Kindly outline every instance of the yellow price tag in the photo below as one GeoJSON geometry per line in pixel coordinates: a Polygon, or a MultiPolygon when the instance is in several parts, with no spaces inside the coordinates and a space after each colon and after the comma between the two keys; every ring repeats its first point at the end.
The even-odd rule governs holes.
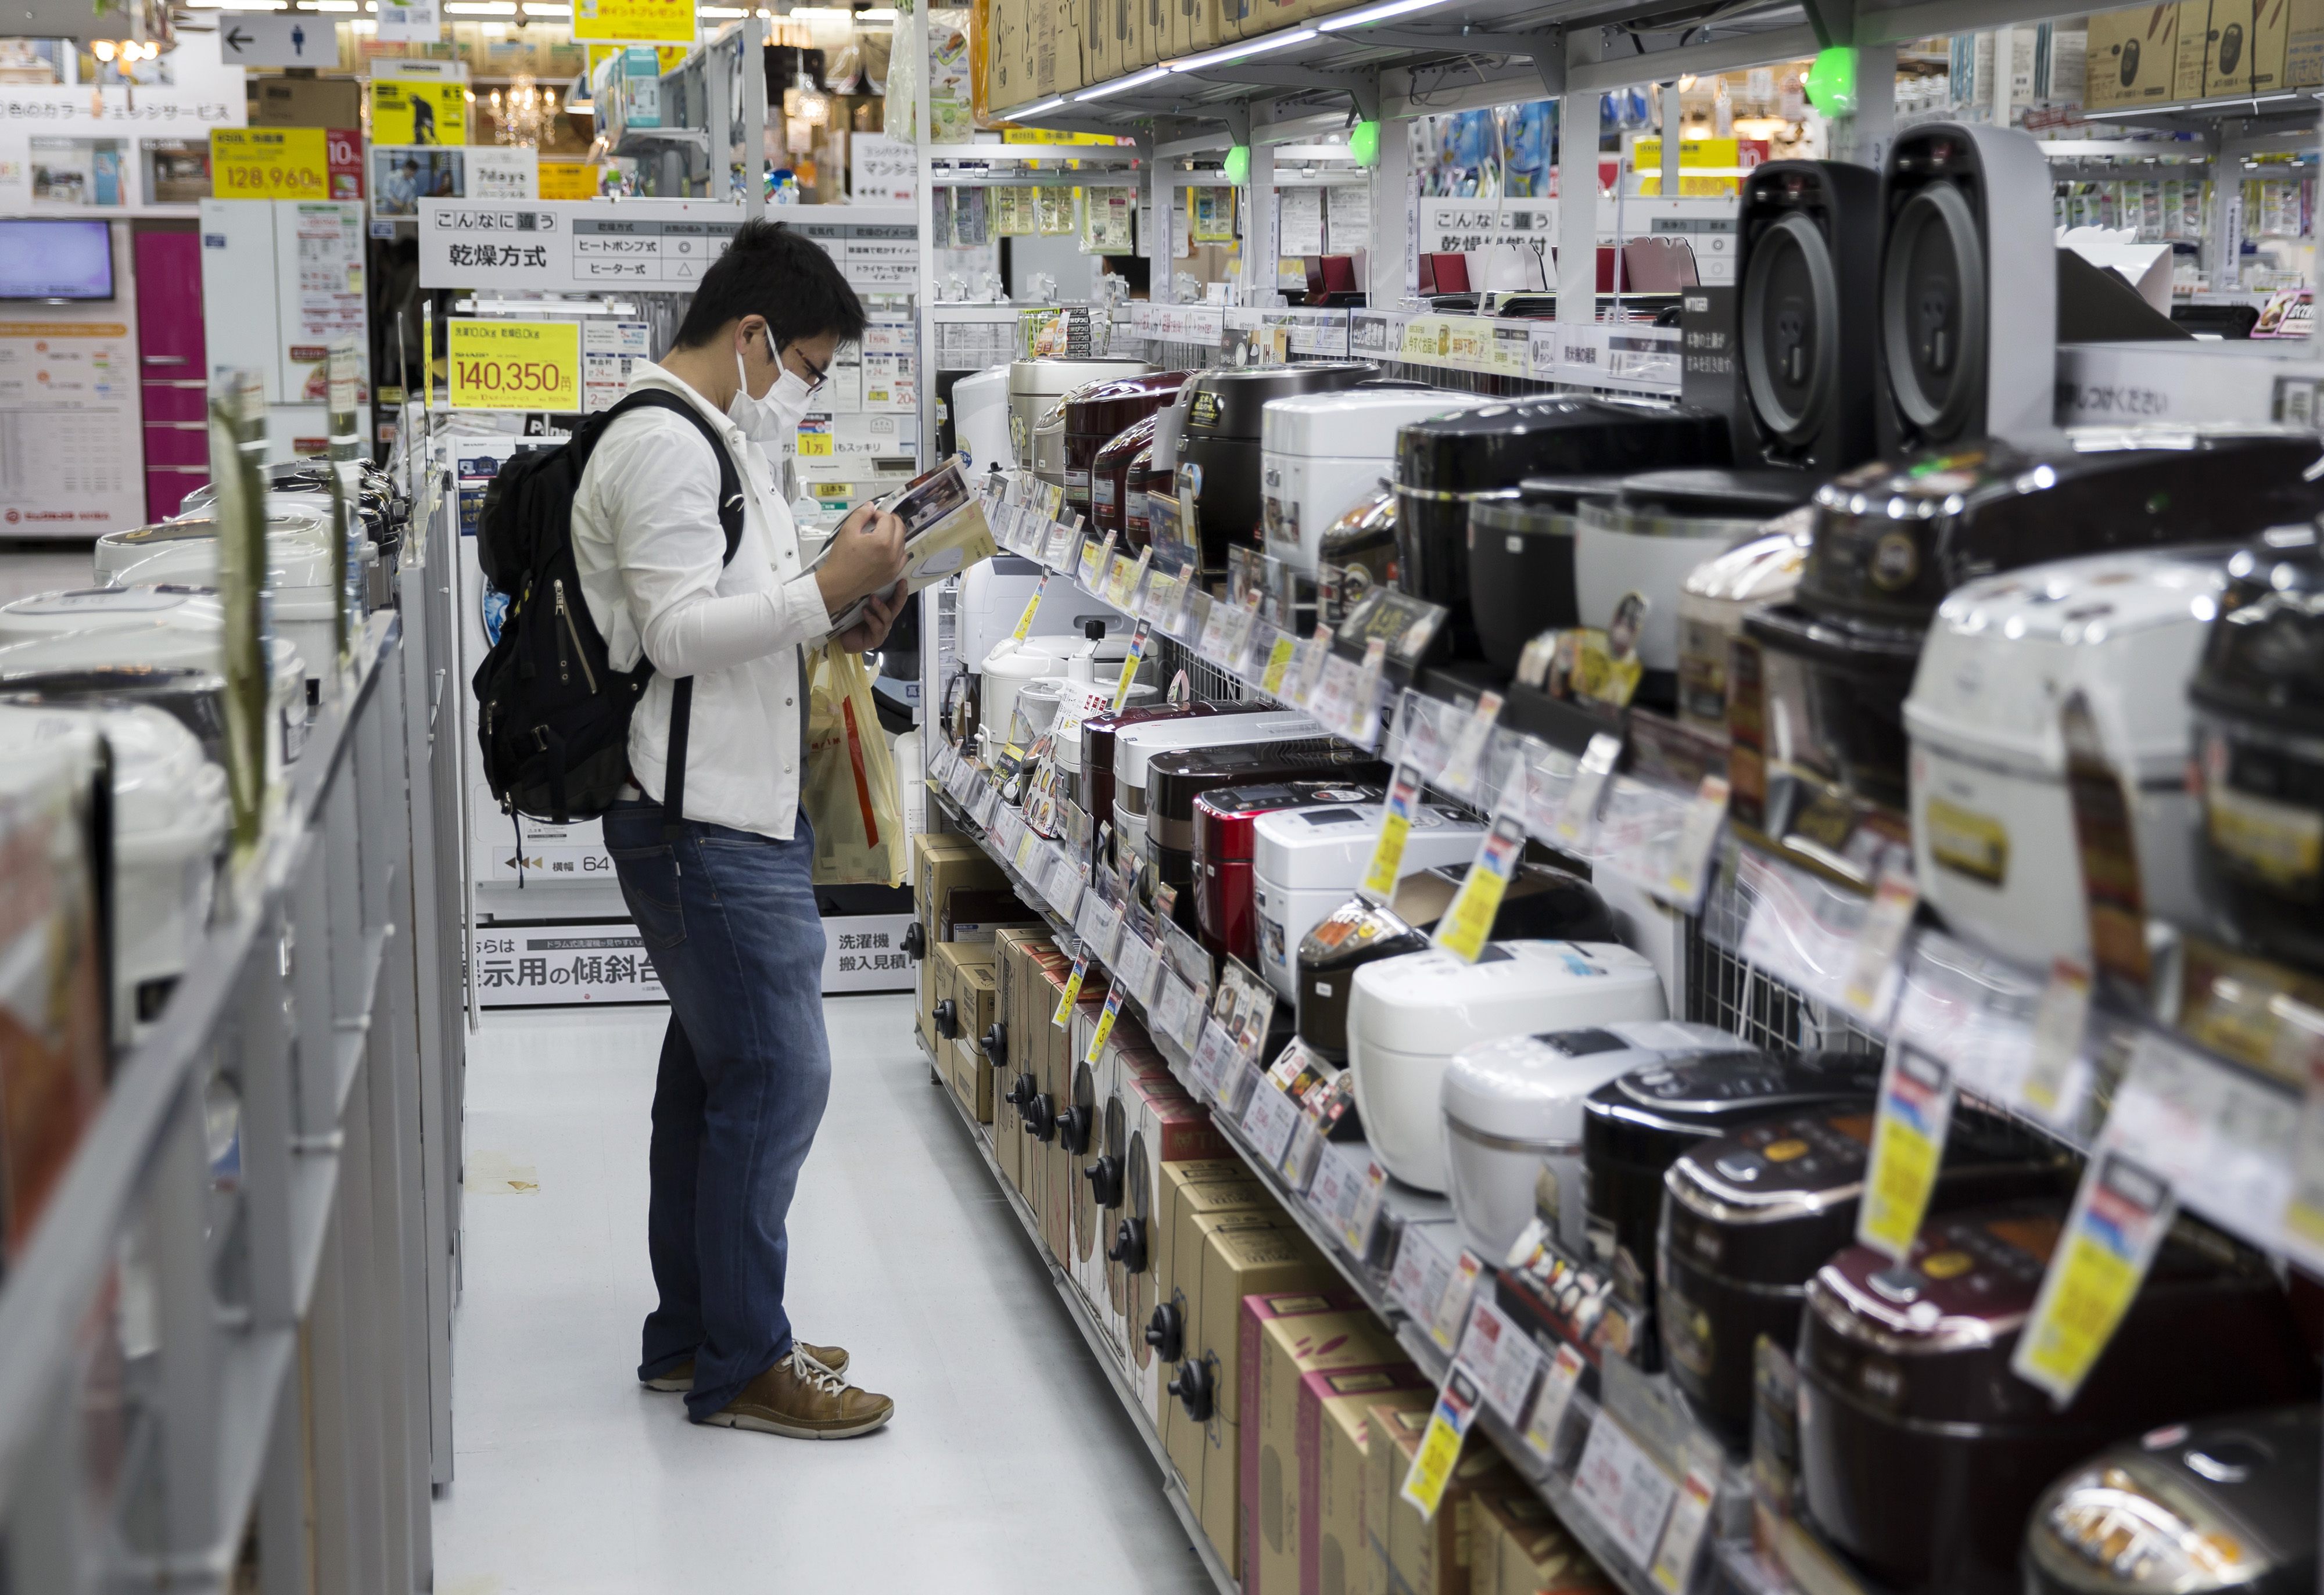
{"type": "Polygon", "coordinates": [[[1096,1065],[1111,1035],[1123,999],[1123,989],[1118,981],[1111,985],[1084,1061],[1093,1066],[1096,1065]]]}
{"type": "Polygon", "coordinates": [[[575,0],[572,19],[573,38],[577,41],[607,41],[690,45],[696,38],[697,24],[695,0],[575,0]]]}
{"type": "Polygon", "coordinates": [[[1011,634],[1019,643],[1028,638],[1045,594],[1050,573],[1045,571],[1037,582],[1036,588],[1011,634]]]}
{"type": "Polygon", "coordinates": [[[1456,1365],[1449,1373],[1400,1490],[1401,1498],[1417,1507],[1425,1520],[1433,1520],[1458,1463],[1465,1436],[1476,1415],[1480,1392],[1467,1370],[1456,1365]]]}
{"type": "Polygon", "coordinates": [[[1384,805],[1381,833],[1360,887],[1363,894],[1383,903],[1392,898],[1401,873],[1400,866],[1420,786],[1417,774],[1407,767],[1398,769],[1384,805]]]}
{"type": "Polygon", "coordinates": [[[1899,1042],[1891,1048],[1881,1083],[1870,1157],[1857,1230],[1857,1240],[1900,1262],[1906,1259],[1926,1212],[1941,1159],[1954,1095],[1950,1069],[1942,1063],[1899,1042]]]}
{"type": "Polygon", "coordinates": [[[1285,680],[1296,650],[1296,641],[1289,633],[1279,633],[1270,650],[1262,678],[1261,689],[1267,696],[1279,700],[1283,696],[1285,680]]]}
{"type": "Polygon", "coordinates": [[[2101,1150],[2086,1173],[2065,1229],[2012,1360],[2013,1371],[2049,1393],[2061,1406],[2071,1399],[2115,1332],[2161,1246],[2176,1204],[2169,1184],[2113,1150],[2101,1150]]]}
{"type": "Polygon", "coordinates": [[[1111,560],[1114,534],[1109,532],[1101,543],[1084,540],[1080,552],[1079,564],[1079,584],[1086,590],[1097,595],[1111,560]]]}
{"type": "Polygon", "coordinates": [[[817,421],[803,421],[797,431],[797,455],[801,457],[832,457],[835,453],[835,442],[829,421],[825,419],[817,421]]]}
{"type": "Polygon", "coordinates": [[[1506,815],[1495,821],[1439,927],[1434,944],[1468,962],[1477,962],[1489,941],[1498,911],[1525,846],[1525,833],[1520,820],[1506,815]]]}
{"type": "Polygon", "coordinates": [[[1080,994],[1089,963],[1089,955],[1085,947],[1075,958],[1056,1011],[1052,1017],[1052,1025],[1059,1028],[1068,1028],[1070,1016],[1080,994]]]}
{"type": "Polygon", "coordinates": [[[450,368],[449,396],[452,408],[578,413],[582,407],[579,327],[576,322],[526,322],[453,318],[447,324],[447,354],[450,368]]]}
{"type": "Polygon", "coordinates": [[[578,161],[541,160],[538,166],[539,197],[544,200],[585,200],[597,198],[601,189],[602,167],[578,161]]]}
{"type": "Polygon", "coordinates": [[[217,128],[210,132],[213,197],[222,199],[292,199],[324,200],[330,198],[327,130],[317,128],[217,128]]]}
{"type": "Polygon", "coordinates": [[[372,119],[371,138],[375,145],[466,145],[468,142],[469,87],[463,81],[448,78],[401,78],[379,77],[373,78],[371,95],[372,119]]]}
{"type": "Polygon", "coordinates": [[[1111,702],[1111,709],[1118,714],[1126,705],[1137,672],[1140,665],[1148,632],[1148,623],[1142,621],[1136,627],[1111,702]]]}

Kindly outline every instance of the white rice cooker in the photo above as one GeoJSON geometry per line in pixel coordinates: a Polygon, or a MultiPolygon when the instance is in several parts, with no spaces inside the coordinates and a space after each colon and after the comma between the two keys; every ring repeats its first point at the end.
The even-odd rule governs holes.
{"type": "MultiPolygon", "coordinates": [[[[1347,900],[1366,873],[1381,830],[1385,806],[1373,803],[1286,810],[1260,816],[1254,827],[1252,889],[1259,929],[1259,970],[1285,1000],[1296,999],[1295,954],[1308,932],[1347,900]]],[[[1440,866],[1467,863],[1475,858],[1488,828],[1448,808],[1425,803],[1416,806],[1399,866],[1399,879],[1440,866]]]]}
{"type": "MultiPolygon", "coordinates": [[[[151,622],[81,631],[30,640],[0,649],[0,692],[26,678],[50,672],[83,670],[107,666],[191,667],[217,672],[223,668],[223,635],[202,633],[181,624],[151,622]]],[[[270,782],[280,778],[282,764],[297,756],[306,733],[308,705],[305,676],[296,650],[282,638],[272,640],[272,715],[268,726],[266,768],[270,782]]]]}
{"type": "Polygon", "coordinates": [[[1109,701],[1129,652],[1130,638],[1127,633],[1097,637],[1065,637],[1036,633],[1022,641],[1006,636],[983,658],[979,739],[988,758],[1008,740],[1021,692],[1036,682],[1054,677],[1103,688],[1109,701]]]}
{"type": "MultiPolygon", "coordinates": [[[[309,702],[319,701],[320,683],[334,667],[337,646],[337,618],[342,599],[335,583],[333,557],[328,539],[270,535],[268,545],[268,587],[273,626],[296,650],[303,667],[309,702]]],[[[120,586],[170,585],[215,586],[217,580],[217,545],[212,522],[171,523],[171,530],[182,526],[203,528],[202,535],[158,541],[143,559],[109,570],[101,558],[97,579],[120,586]]]]}
{"type": "MultiPolygon", "coordinates": [[[[1115,737],[1112,820],[1118,857],[1143,859],[1146,853],[1148,769],[1154,756],[1188,750],[1323,737],[1323,728],[1306,715],[1289,711],[1265,712],[1162,720],[1121,729],[1115,737]]],[[[1092,816],[1093,825],[1105,816],[1092,816]]]]}
{"type": "Polygon", "coordinates": [[[1659,977],[1646,957],[1619,944],[1512,940],[1489,944],[1474,964],[1436,948],[1364,964],[1357,970],[1350,1005],[1348,1040],[1356,1098],[1370,1146],[1390,1174],[1421,1189],[1442,1193],[1447,1185],[1441,1103],[1443,1076],[1452,1057],[1498,1037],[1666,1018],[1665,1000],[1659,977]]]}
{"type": "Polygon", "coordinates": [[[2088,694],[2110,761],[2125,779],[2146,914],[2184,925],[2204,922],[2194,876],[2196,807],[2184,784],[2190,733],[2185,690],[2227,579],[2223,563],[2184,551],[2107,554],[2038,566],[1966,584],[1945,600],[1925,641],[1904,717],[1912,741],[1910,788],[1916,874],[1928,901],[1966,938],[2038,970],[2060,956],[2088,959],[2088,920],[2059,711],[2077,688],[2088,694]]]}
{"type": "MultiPolygon", "coordinates": [[[[1039,678],[1020,687],[1016,697],[1016,713],[1025,722],[1026,734],[1014,740],[1029,750],[1031,740],[1051,733],[1060,762],[1069,748],[1073,770],[1079,771],[1080,723],[1088,715],[1106,712],[1111,707],[1120,671],[1116,670],[1039,678]]],[[[1153,702],[1159,689],[1148,683],[1132,681],[1126,706],[1153,702]]]]}
{"type": "Polygon", "coordinates": [[[223,635],[224,610],[214,588],[171,583],[131,586],[105,586],[51,591],[17,599],[0,607],[0,647],[74,632],[160,626],[216,640],[223,635]]]}
{"type": "Polygon", "coordinates": [[[1409,422],[1496,402],[1490,396],[1430,389],[1363,388],[1272,399],[1263,408],[1261,420],[1262,526],[1265,552],[1310,574],[1319,567],[1321,538],[1340,516],[1394,473],[1397,430],[1409,422]]]}
{"type": "Polygon", "coordinates": [[[140,705],[83,708],[0,705],[0,761],[14,762],[28,745],[93,730],[107,742],[112,761],[113,1028],[116,1040],[133,1040],[143,1034],[159,1016],[208,920],[228,814],[225,770],[206,758],[195,736],[163,710],[140,705]]]}
{"type": "MultiPolygon", "coordinates": [[[[214,539],[217,534],[216,509],[212,507],[169,521],[101,534],[93,545],[93,576],[99,585],[121,585],[124,571],[166,548],[180,542],[214,539]]],[[[266,534],[270,544],[285,538],[306,539],[327,546],[333,530],[328,499],[309,495],[271,495],[266,502],[266,534]]]]}
{"type": "Polygon", "coordinates": [[[1812,542],[1813,511],[1810,505],[1776,519],[1763,533],[1696,567],[1681,587],[1678,606],[1677,716],[1683,724],[1724,741],[1726,736],[1727,675],[1732,641],[1743,635],[1743,617],[1755,609],[1792,601],[1812,542]]]}
{"type": "Polygon", "coordinates": [[[950,399],[955,449],[968,456],[971,477],[981,477],[995,466],[1010,468],[1015,462],[1010,438],[1010,365],[1001,364],[960,379],[953,387],[950,399]]]}
{"type": "Polygon", "coordinates": [[[1582,1145],[1585,1100],[1592,1091],[1630,1070],[1709,1049],[1731,1053],[1736,1039],[1714,1026],[1646,1020],[1504,1037],[1459,1053],[1446,1067],[1442,1085],[1443,1146],[1449,1192],[1457,1219],[1471,1249],[1489,1263],[1503,1262],[1534,1217],[1545,1221],[1554,1241],[1577,1259],[1589,1257],[1582,1145]]]}

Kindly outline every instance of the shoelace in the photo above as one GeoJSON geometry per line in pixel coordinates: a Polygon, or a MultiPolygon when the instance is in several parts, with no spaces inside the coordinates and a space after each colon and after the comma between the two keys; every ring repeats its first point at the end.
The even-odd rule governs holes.
{"type": "Polygon", "coordinates": [[[839,1396],[848,1388],[844,1377],[833,1371],[796,1343],[789,1360],[792,1373],[811,1388],[825,1395],[839,1396]]]}

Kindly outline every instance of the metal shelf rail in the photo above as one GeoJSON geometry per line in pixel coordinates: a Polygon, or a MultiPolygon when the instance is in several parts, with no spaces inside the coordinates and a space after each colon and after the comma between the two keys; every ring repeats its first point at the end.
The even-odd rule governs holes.
{"type": "Polygon", "coordinates": [[[424,564],[425,539],[402,575],[408,611],[371,616],[340,696],[322,709],[289,777],[282,816],[236,878],[155,1029],[121,1062],[104,1106],[0,1291],[0,1587],[14,1590],[255,1588],[270,1595],[319,1590],[424,1590],[432,1584],[429,1483],[449,1470],[448,1363],[460,1067],[456,941],[437,838],[448,794],[431,751],[445,675],[429,644],[446,613],[424,564]]]}

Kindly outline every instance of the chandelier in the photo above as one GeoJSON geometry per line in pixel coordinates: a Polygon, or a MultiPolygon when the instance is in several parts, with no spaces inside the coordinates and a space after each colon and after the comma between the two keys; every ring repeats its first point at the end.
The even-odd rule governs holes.
{"type": "Polygon", "coordinates": [[[540,89],[531,75],[516,76],[507,91],[492,90],[489,98],[497,144],[537,149],[546,130],[560,110],[555,89],[540,89]]]}

